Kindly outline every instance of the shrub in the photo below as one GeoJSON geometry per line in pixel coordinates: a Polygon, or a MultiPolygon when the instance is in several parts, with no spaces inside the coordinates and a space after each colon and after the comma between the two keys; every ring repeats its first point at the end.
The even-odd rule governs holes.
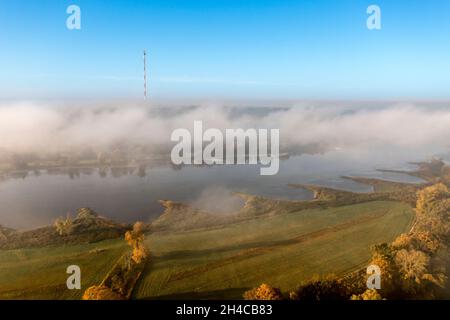
{"type": "Polygon", "coordinates": [[[382,298],[381,296],[376,289],[367,289],[366,291],[359,295],[352,295],[350,299],[353,300],[382,300],[382,298]]]}
{"type": "Polygon", "coordinates": [[[299,300],[317,301],[320,300],[345,300],[349,298],[350,294],[348,291],[348,287],[342,279],[339,279],[332,276],[327,277],[329,278],[317,280],[312,280],[303,285],[297,290],[296,295],[299,300]]]}
{"type": "Polygon", "coordinates": [[[54,223],[55,228],[59,235],[63,236],[64,235],[68,235],[72,233],[73,229],[73,222],[69,214],[68,214],[66,219],[65,219],[61,217],[56,219],[54,223]]]}
{"type": "Polygon", "coordinates": [[[104,285],[94,286],[96,285],[89,287],[84,293],[82,299],[85,300],[124,300],[125,298],[121,295],[115,292],[108,287],[104,285]]]}
{"type": "Polygon", "coordinates": [[[282,300],[283,298],[281,292],[278,288],[274,288],[267,284],[263,284],[258,287],[251,290],[245,292],[243,296],[245,300],[282,300]]]}
{"type": "Polygon", "coordinates": [[[142,262],[147,258],[148,254],[147,250],[144,243],[144,234],[143,234],[145,227],[142,222],[136,222],[133,227],[133,231],[127,231],[125,234],[125,239],[129,245],[133,248],[133,250],[131,258],[134,262],[138,264],[142,262]]]}

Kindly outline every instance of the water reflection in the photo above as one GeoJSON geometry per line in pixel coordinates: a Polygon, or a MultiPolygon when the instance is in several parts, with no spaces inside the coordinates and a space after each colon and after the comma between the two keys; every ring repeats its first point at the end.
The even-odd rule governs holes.
{"type": "Polygon", "coordinates": [[[423,160],[423,155],[406,154],[402,157],[384,157],[378,153],[352,153],[347,150],[331,152],[320,155],[304,155],[281,161],[279,174],[272,176],[259,176],[259,166],[238,165],[208,166],[139,165],[92,168],[55,168],[11,173],[0,182],[0,224],[11,227],[24,229],[49,224],[57,217],[65,215],[81,207],[90,207],[102,215],[123,222],[132,222],[138,220],[150,221],[163,212],[158,200],[167,199],[191,203],[199,207],[203,205],[209,210],[220,212],[227,211],[226,205],[236,206],[236,202],[229,198],[230,193],[236,191],[282,199],[311,199],[312,195],[309,190],[289,188],[287,184],[314,184],[358,192],[371,192],[371,186],[340,178],[343,176],[362,176],[403,182],[420,183],[420,178],[398,173],[378,172],[376,168],[385,168],[409,170],[415,167],[407,163],[408,160],[423,160]]]}

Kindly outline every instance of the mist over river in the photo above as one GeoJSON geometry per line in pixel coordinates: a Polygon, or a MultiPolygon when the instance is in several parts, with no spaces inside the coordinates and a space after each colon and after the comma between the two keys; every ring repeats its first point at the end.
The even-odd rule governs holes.
{"type": "Polygon", "coordinates": [[[152,221],[164,211],[158,200],[171,200],[189,203],[198,208],[219,214],[226,214],[239,209],[243,201],[230,193],[240,192],[282,199],[311,199],[313,194],[309,190],[289,188],[288,184],[314,184],[358,192],[370,192],[372,187],[341,178],[345,176],[379,177],[383,179],[416,183],[421,181],[409,175],[381,172],[376,169],[414,170],[415,166],[407,163],[430,160],[433,155],[449,161],[450,127],[450,105],[349,105],[314,105],[306,104],[283,108],[206,106],[163,108],[125,103],[121,105],[79,105],[69,106],[47,103],[16,102],[0,104],[0,157],[3,153],[3,165],[9,165],[15,154],[34,154],[53,153],[58,154],[62,151],[103,150],[115,145],[146,147],[123,152],[126,164],[139,163],[133,160],[155,156],[162,158],[158,165],[149,164],[145,169],[112,167],[100,168],[96,165],[79,165],[78,169],[44,170],[50,166],[35,167],[43,170],[24,172],[0,171],[0,225],[13,228],[27,229],[50,224],[56,218],[70,213],[74,216],[77,208],[90,207],[101,215],[121,222],[152,221]],[[170,160],[170,137],[175,128],[191,129],[196,120],[202,120],[205,128],[216,128],[222,131],[228,128],[277,128],[280,133],[280,152],[290,156],[281,160],[278,174],[271,176],[261,176],[259,165],[191,166],[173,167],[170,160]]]}
{"type": "Polygon", "coordinates": [[[314,184],[358,192],[370,192],[372,187],[340,177],[349,176],[377,177],[388,180],[419,183],[420,179],[404,174],[380,172],[375,169],[381,168],[390,169],[411,170],[416,167],[407,162],[427,160],[440,150],[392,149],[387,148],[383,150],[337,149],[322,154],[293,156],[280,162],[279,174],[272,176],[259,176],[259,167],[253,165],[195,166],[184,166],[179,169],[163,165],[146,169],[144,174],[136,169],[115,170],[110,168],[105,171],[97,168],[82,169],[77,173],[49,173],[44,170],[38,172],[16,173],[0,181],[0,225],[20,229],[27,229],[50,224],[56,218],[70,213],[74,216],[77,208],[90,207],[103,216],[122,222],[149,221],[159,216],[164,209],[157,200],[166,199],[190,203],[196,207],[220,214],[236,210],[242,205],[242,200],[230,194],[235,191],[281,199],[311,199],[313,194],[309,190],[289,188],[288,184],[314,184]]]}

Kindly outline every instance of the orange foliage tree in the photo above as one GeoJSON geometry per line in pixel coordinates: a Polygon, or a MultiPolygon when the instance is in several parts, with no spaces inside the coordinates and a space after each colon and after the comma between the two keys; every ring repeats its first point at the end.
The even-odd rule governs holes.
{"type": "Polygon", "coordinates": [[[144,233],[145,227],[144,223],[140,222],[136,222],[133,227],[133,231],[127,231],[125,234],[125,239],[129,245],[133,248],[133,250],[131,258],[134,262],[138,264],[142,262],[147,258],[148,254],[147,250],[144,243],[144,233]]]}
{"type": "Polygon", "coordinates": [[[351,300],[382,300],[382,298],[381,296],[376,289],[367,289],[366,291],[359,295],[353,295],[351,296],[351,300]]]}
{"type": "Polygon", "coordinates": [[[267,284],[264,283],[258,287],[251,290],[245,292],[243,296],[245,300],[282,300],[283,298],[281,292],[278,288],[274,288],[267,284]]]}
{"type": "Polygon", "coordinates": [[[94,286],[96,285],[89,287],[84,293],[82,299],[85,300],[124,300],[123,296],[115,292],[108,287],[104,285],[94,286]]]}

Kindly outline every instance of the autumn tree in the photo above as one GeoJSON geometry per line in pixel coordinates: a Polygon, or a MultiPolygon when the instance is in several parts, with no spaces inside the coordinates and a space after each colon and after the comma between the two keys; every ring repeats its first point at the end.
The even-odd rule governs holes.
{"type": "Polygon", "coordinates": [[[130,246],[131,246],[133,250],[131,258],[134,262],[138,264],[142,262],[147,258],[148,254],[147,250],[144,243],[144,233],[145,227],[144,223],[140,222],[136,222],[133,227],[133,231],[127,231],[125,234],[125,239],[130,246]]]}
{"type": "Polygon", "coordinates": [[[405,250],[415,249],[419,250],[431,255],[436,253],[442,246],[442,245],[438,238],[428,231],[416,231],[412,234],[402,234],[396,238],[392,244],[392,248],[396,250],[407,249],[405,250]]]}
{"type": "Polygon", "coordinates": [[[418,191],[417,196],[416,210],[419,216],[421,215],[428,216],[441,216],[450,214],[450,193],[446,185],[442,183],[438,183],[418,191]]]}
{"type": "Polygon", "coordinates": [[[277,288],[272,287],[269,285],[264,283],[261,285],[251,290],[245,292],[243,296],[245,300],[282,300],[283,298],[281,291],[277,288]]]}
{"type": "Polygon", "coordinates": [[[350,299],[351,300],[382,300],[382,298],[381,296],[376,289],[367,289],[366,291],[361,294],[357,295],[352,295],[350,299]]]}
{"type": "Polygon", "coordinates": [[[432,255],[437,253],[437,251],[443,247],[443,245],[436,236],[434,236],[431,232],[427,231],[419,231],[414,234],[413,241],[413,246],[418,249],[428,254],[432,255]]]}
{"type": "Polygon", "coordinates": [[[395,261],[398,267],[403,279],[407,280],[411,280],[419,284],[427,272],[429,264],[430,258],[424,253],[420,251],[412,249],[413,250],[408,250],[402,249],[397,252],[395,256],[395,261]]]}
{"type": "Polygon", "coordinates": [[[299,287],[295,294],[290,295],[295,297],[300,300],[315,301],[324,300],[345,300],[349,298],[350,294],[350,289],[343,279],[338,278],[332,275],[330,275],[324,278],[314,278],[299,287]]]}
{"type": "Polygon", "coordinates": [[[413,244],[413,240],[412,236],[404,233],[402,234],[401,234],[392,242],[391,247],[396,250],[405,249],[410,249],[413,244]]]}
{"type": "MultiPolygon", "coordinates": [[[[375,265],[380,268],[381,276],[381,288],[380,293],[385,297],[389,297],[395,293],[397,285],[398,275],[398,269],[395,263],[395,249],[390,245],[386,243],[382,243],[372,247],[372,258],[368,265],[375,265]]],[[[402,237],[401,242],[406,242],[408,241],[407,237],[402,237]]]]}
{"type": "Polygon", "coordinates": [[[67,235],[71,233],[72,231],[73,221],[68,213],[67,216],[65,219],[61,217],[57,218],[54,223],[54,226],[59,235],[67,235]]]}
{"type": "Polygon", "coordinates": [[[417,297],[419,296],[424,297],[433,297],[437,287],[444,287],[446,279],[445,272],[445,267],[438,267],[433,268],[431,262],[433,261],[431,257],[422,251],[412,249],[408,250],[402,249],[396,253],[395,260],[401,273],[401,288],[406,293],[417,297]]]}
{"type": "Polygon", "coordinates": [[[123,296],[115,292],[110,288],[104,285],[94,286],[96,285],[89,287],[84,293],[82,299],[85,300],[124,300],[123,296]]]}

